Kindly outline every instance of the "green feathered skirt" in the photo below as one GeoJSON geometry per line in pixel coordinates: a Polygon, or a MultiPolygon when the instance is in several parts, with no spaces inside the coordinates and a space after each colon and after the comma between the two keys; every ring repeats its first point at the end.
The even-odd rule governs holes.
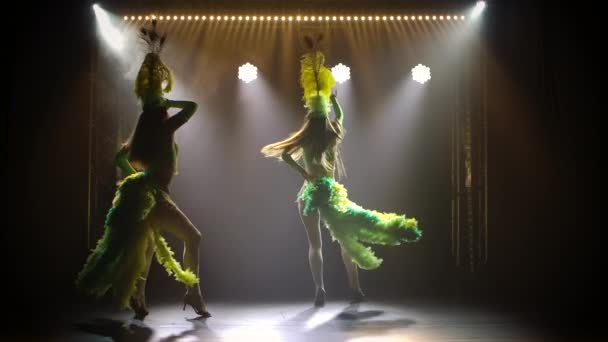
{"type": "Polygon", "coordinates": [[[177,280],[189,286],[193,286],[198,283],[198,277],[190,270],[183,270],[179,262],[174,259],[173,253],[165,240],[153,224],[151,214],[156,205],[162,201],[171,201],[168,194],[154,186],[148,173],[140,172],[127,177],[119,184],[112,206],[106,217],[104,232],[76,279],[76,286],[85,293],[99,297],[103,296],[107,291],[111,289],[114,304],[120,308],[128,308],[131,296],[135,293],[138,280],[145,275],[149,248],[155,248],[157,261],[164,266],[168,273],[174,275],[177,280]]]}
{"type": "Polygon", "coordinates": [[[334,239],[349,253],[355,263],[362,269],[374,269],[380,266],[382,259],[378,258],[367,244],[396,245],[418,241],[422,235],[416,219],[392,213],[384,213],[365,209],[348,199],[346,188],[329,177],[323,177],[311,182],[306,182],[298,196],[298,200],[303,204],[303,215],[310,215],[313,211],[318,210],[321,218],[334,239]]]}

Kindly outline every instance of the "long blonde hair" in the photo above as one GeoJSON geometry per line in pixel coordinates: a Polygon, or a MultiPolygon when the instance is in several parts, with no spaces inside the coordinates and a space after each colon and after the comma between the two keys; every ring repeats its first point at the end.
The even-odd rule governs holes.
{"type": "Polygon", "coordinates": [[[344,168],[341,157],[340,143],[343,138],[345,133],[342,125],[336,120],[331,121],[328,117],[312,117],[308,114],[299,130],[289,135],[289,137],[281,141],[264,146],[261,151],[266,157],[273,157],[281,160],[283,153],[289,153],[295,161],[300,160],[303,156],[305,151],[311,154],[313,162],[322,166],[327,173],[332,173],[337,168],[339,177],[344,175],[344,168]]]}

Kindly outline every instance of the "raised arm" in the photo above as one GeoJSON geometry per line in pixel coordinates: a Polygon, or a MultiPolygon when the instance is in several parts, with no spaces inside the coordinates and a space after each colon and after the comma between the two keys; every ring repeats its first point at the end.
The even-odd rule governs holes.
{"type": "Polygon", "coordinates": [[[193,115],[196,111],[198,106],[195,102],[191,101],[180,101],[166,100],[164,105],[168,108],[179,108],[183,109],[168,119],[167,123],[172,130],[176,130],[188,121],[193,115]]]}
{"type": "Polygon", "coordinates": [[[282,158],[284,162],[285,162],[291,167],[299,173],[304,179],[308,180],[310,177],[309,175],[303,167],[299,165],[287,151],[286,151],[282,153],[282,158]]]}
{"type": "Polygon", "coordinates": [[[128,149],[126,145],[123,145],[118,152],[115,157],[115,161],[117,165],[121,170],[122,171],[124,176],[128,176],[137,172],[132,166],[129,162],[128,157],[128,149]]]}
{"type": "Polygon", "coordinates": [[[340,106],[335,94],[332,94],[330,97],[335,116],[337,121],[341,124],[343,123],[343,112],[340,106]]]}

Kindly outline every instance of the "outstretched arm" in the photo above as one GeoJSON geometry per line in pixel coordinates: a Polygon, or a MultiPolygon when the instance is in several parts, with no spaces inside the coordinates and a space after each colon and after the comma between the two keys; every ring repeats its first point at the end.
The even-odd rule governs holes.
{"type": "Polygon", "coordinates": [[[343,112],[341,108],[335,94],[332,94],[330,97],[332,105],[335,115],[337,121],[341,124],[343,123],[343,112]]]}
{"type": "Polygon", "coordinates": [[[181,108],[182,110],[168,119],[167,123],[172,130],[176,130],[188,121],[193,115],[196,111],[198,106],[195,102],[191,101],[180,101],[166,100],[164,104],[168,108],[181,108]]]}
{"type": "Polygon", "coordinates": [[[283,161],[287,163],[287,164],[299,173],[303,178],[307,180],[310,179],[310,176],[303,167],[299,165],[287,151],[286,151],[282,153],[282,157],[283,161]]]}
{"type": "Polygon", "coordinates": [[[128,176],[137,172],[132,166],[129,162],[128,157],[128,147],[123,145],[118,152],[115,157],[115,161],[117,165],[121,170],[125,176],[128,176]]]}

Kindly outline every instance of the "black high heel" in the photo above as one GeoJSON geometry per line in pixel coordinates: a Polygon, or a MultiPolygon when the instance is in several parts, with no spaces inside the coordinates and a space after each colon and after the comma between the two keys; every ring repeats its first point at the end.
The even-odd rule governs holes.
{"type": "Polygon", "coordinates": [[[325,290],[321,289],[318,289],[316,293],[314,304],[315,307],[323,307],[325,304],[325,297],[326,293],[325,290]]]}
{"type": "Polygon", "coordinates": [[[143,321],[145,318],[149,313],[145,304],[141,305],[143,304],[138,300],[132,297],[130,301],[130,305],[133,310],[135,314],[133,318],[139,320],[143,321]]]}
{"type": "Polygon", "coordinates": [[[184,301],[183,310],[185,310],[187,305],[189,305],[192,307],[196,314],[204,318],[208,318],[212,316],[211,315],[208,311],[203,309],[203,305],[202,298],[199,294],[192,295],[188,292],[184,297],[184,301]]]}
{"type": "Polygon", "coordinates": [[[360,288],[357,290],[350,290],[352,291],[351,295],[351,299],[350,303],[353,304],[364,302],[366,299],[365,295],[360,288]]]}

